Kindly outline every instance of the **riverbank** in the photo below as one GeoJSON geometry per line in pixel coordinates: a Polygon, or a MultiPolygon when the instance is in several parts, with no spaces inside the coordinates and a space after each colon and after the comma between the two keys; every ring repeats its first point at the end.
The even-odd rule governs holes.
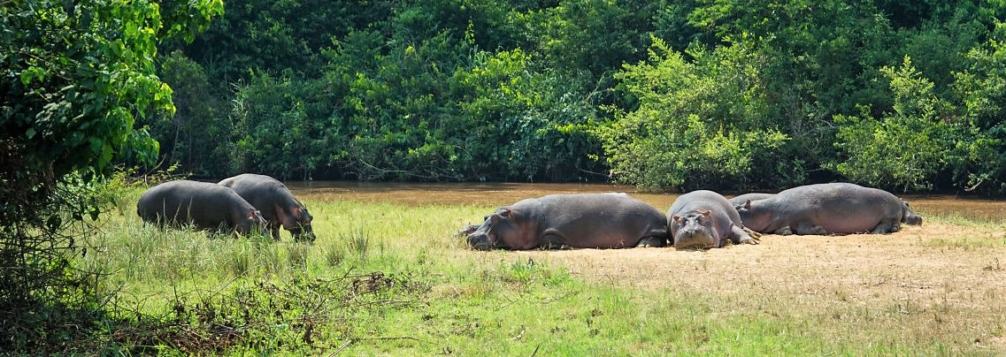
{"type": "Polygon", "coordinates": [[[463,224],[477,221],[497,204],[487,201],[470,204],[397,201],[405,194],[439,200],[452,193],[510,200],[510,190],[473,190],[468,193],[408,190],[361,193],[353,199],[331,191],[297,191],[311,209],[319,237],[313,245],[293,243],[287,233],[279,244],[267,238],[208,238],[204,232],[163,231],[143,226],[130,208],[138,192],[123,201],[123,208],[104,217],[77,266],[107,273],[100,286],[128,323],[111,324],[90,344],[138,351],[221,352],[260,351],[308,353],[483,354],[661,354],[666,352],[744,354],[828,354],[1006,352],[1002,319],[1005,308],[1006,240],[1000,223],[962,218],[966,212],[932,216],[922,228],[910,227],[896,234],[837,237],[794,237],[766,236],[760,246],[737,246],[703,252],[680,252],[669,249],[587,250],[515,252],[474,252],[451,235],[463,224]]]}

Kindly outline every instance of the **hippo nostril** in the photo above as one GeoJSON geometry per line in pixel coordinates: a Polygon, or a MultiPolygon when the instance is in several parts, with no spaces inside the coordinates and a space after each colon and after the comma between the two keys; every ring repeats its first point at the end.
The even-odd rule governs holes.
{"type": "Polygon", "coordinates": [[[487,250],[491,248],[489,242],[488,236],[484,234],[478,234],[476,235],[469,235],[467,239],[469,245],[473,248],[479,250],[487,250]]]}

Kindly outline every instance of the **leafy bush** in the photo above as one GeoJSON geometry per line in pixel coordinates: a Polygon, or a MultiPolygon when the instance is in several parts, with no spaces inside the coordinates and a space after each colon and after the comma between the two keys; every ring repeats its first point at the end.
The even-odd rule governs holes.
{"type": "Polygon", "coordinates": [[[95,299],[87,294],[87,280],[68,270],[71,255],[81,253],[76,240],[89,231],[84,218],[97,219],[102,207],[94,195],[94,184],[120,160],[151,161],[156,155],[158,143],[136,127],[137,120],[163,113],[170,115],[176,110],[171,101],[172,90],[156,76],[154,62],[159,42],[175,37],[183,37],[205,26],[212,17],[221,13],[223,5],[219,0],[187,1],[84,2],[58,1],[6,2],[0,8],[0,127],[4,134],[0,138],[0,218],[0,337],[0,351],[12,346],[31,351],[33,347],[59,343],[59,339],[78,332],[67,332],[65,317],[77,323],[74,311],[94,309],[95,299]]]}
{"type": "Polygon", "coordinates": [[[688,54],[695,58],[695,63],[687,62],[681,54],[671,51],[660,39],[654,39],[649,61],[628,66],[617,77],[630,95],[638,101],[638,108],[629,112],[617,112],[615,121],[600,131],[613,173],[617,179],[654,189],[703,187],[710,188],[738,186],[754,169],[752,164],[757,156],[775,155],[774,150],[787,142],[787,136],[771,126],[767,116],[765,93],[759,69],[764,59],[749,46],[743,43],[710,51],[695,49],[688,54]]]}
{"type": "Polygon", "coordinates": [[[886,67],[882,70],[889,79],[894,98],[894,112],[879,119],[871,117],[865,107],[860,116],[837,116],[836,121],[839,125],[836,146],[848,157],[836,166],[837,171],[856,181],[876,186],[894,186],[913,190],[931,189],[934,175],[947,167],[955,139],[960,139],[955,127],[943,122],[949,115],[950,104],[933,95],[934,84],[923,77],[914,67],[909,57],[905,57],[903,64],[898,68],[886,67]]]}

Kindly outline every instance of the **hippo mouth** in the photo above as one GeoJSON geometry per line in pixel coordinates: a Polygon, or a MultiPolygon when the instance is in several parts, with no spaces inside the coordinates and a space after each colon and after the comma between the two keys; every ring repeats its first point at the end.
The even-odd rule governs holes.
{"type": "Polygon", "coordinates": [[[682,233],[676,236],[674,240],[673,245],[676,250],[706,250],[718,247],[716,243],[708,234],[697,232],[695,233],[682,233]]]}
{"type": "Polygon", "coordinates": [[[467,241],[470,247],[476,250],[490,250],[494,248],[494,244],[487,234],[481,234],[476,233],[467,236],[467,241]]]}

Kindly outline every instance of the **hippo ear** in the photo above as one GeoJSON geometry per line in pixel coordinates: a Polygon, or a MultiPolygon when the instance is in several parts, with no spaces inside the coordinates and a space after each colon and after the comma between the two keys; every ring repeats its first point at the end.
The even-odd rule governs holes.
{"type": "Polygon", "coordinates": [[[698,212],[705,218],[709,218],[711,214],[711,211],[703,209],[698,210],[698,212]]]}
{"type": "Polygon", "coordinates": [[[507,219],[511,218],[511,209],[507,208],[501,208],[497,213],[490,215],[490,219],[493,225],[494,224],[500,223],[498,222],[503,219],[507,219]]]}
{"type": "Polygon", "coordinates": [[[248,213],[248,218],[252,220],[256,220],[257,221],[256,217],[261,217],[261,212],[255,209],[251,209],[248,213]]]}
{"type": "Polygon", "coordinates": [[[679,223],[681,220],[682,219],[681,216],[677,215],[673,215],[672,217],[672,221],[676,223],[679,223]]]}
{"type": "Polygon", "coordinates": [[[744,209],[750,209],[751,207],[751,200],[746,200],[743,206],[744,209]]]}

